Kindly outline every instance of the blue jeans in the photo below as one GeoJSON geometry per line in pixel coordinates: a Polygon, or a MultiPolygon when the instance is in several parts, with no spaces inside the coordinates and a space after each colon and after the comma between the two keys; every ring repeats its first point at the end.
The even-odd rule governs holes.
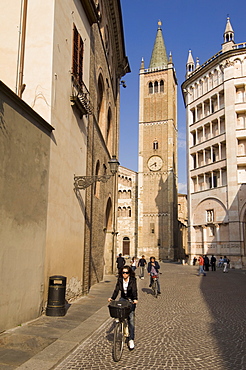
{"type": "MultiPolygon", "coordinates": [[[[159,278],[156,280],[157,284],[157,289],[159,293],[160,291],[160,287],[159,278]]],[[[153,281],[151,274],[150,277],[150,285],[152,285],[153,281]]]]}
{"type": "MultiPolygon", "coordinates": [[[[135,336],[135,314],[136,304],[132,304],[131,311],[128,318],[129,337],[130,340],[134,340],[135,336]]],[[[121,298],[119,299],[121,300],[125,300],[127,299],[121,298]]]]}
{"type": "Polygon", "coordinates": [[[144,277],[144,274],[145,266],[140,266],[140,277],[144,277]]]}
{"type": "Polygon", "coordinates": [[[206,274],[203,268],[203,265],[199,265],[199,270],[198,274],[200,277],[201,272],[205,277],[206,275],[206,274]]]}

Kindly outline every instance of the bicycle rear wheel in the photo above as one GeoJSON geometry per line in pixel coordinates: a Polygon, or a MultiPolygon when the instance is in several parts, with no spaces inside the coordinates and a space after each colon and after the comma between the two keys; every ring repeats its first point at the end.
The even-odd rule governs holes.
{"type": "Polygon", "coordinates": [[[117,322],[115,328],[114,332],[113,349],[113,360],[116,362],[118,362],[121,358],[123,350],[124,342],[124,341],[123,322],[117,322]]]}

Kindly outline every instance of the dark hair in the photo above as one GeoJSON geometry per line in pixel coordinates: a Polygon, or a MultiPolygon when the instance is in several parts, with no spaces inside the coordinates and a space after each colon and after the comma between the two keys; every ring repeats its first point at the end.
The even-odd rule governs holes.
{"type": "Polygon", "coordinates": [[[150,258],[150,262],[152,258],[153,259],[155,260],[155,257],[153,256],[151,257],[150,258]]]}
{"type": "Polygon", "coordinates": [[[130,278],[131,277],[135,277],[135,273],[130,266],[126,265],[124,265],[119,271],[119,277],[123,278],[123,269],[127,269],[129,273],[130,278]]]}

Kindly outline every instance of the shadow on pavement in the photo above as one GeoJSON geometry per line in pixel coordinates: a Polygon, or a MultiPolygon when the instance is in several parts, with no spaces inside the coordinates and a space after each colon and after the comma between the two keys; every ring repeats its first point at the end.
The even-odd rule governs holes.
{"type": "Polygon", "coordinates": [[[217,269],[215,272],[209,271],[206,278],[201,280],[201,291],[213,317],[213,324],[210,323],[210,329],[213,336],[216,340],[220,349],[224,363],[224,369],[245,369],[244,365],[246,364],[246,334],[245,330],[246,322],[246,275],[244,271],[240,270],[230,270],[228,274],[223,274],[222,270],[217,269]]]}
{"type": "Polygon", "coordinates": [[[148,288],[142,288],[142,292],[145,293],[153,295],[153,290],[148,288]]]}

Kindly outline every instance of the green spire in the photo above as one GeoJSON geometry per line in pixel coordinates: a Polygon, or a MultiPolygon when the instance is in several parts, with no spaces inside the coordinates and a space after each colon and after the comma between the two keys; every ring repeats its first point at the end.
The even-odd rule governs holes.
{"type": "Polygon", "coordinates": [[[166,67],[168,63],[168,59],[167,57],[166,50],[162,33],[161,25],[162,25],[161,21],[159,21],[158,24],[158,28],[154,46],[152,53],[151,60],[150,59],[149,69],[154,68],[162,67],[166,67]]]}

